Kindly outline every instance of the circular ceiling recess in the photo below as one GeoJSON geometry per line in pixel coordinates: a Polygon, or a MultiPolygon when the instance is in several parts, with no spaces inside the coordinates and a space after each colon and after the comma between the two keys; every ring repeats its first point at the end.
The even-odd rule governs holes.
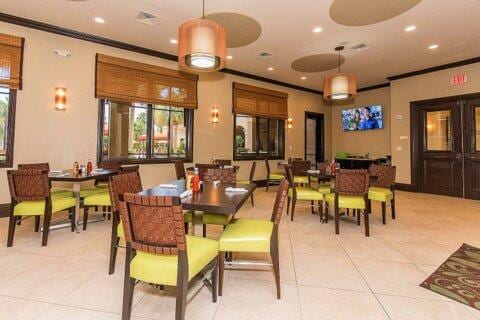
{"type": "Polygon", "coordinates": [[[423,0],[340,0],[334,0],[330,8],[330,15],[333,20],[341,25],[352,26],[362,26],[369,25],[388,20],[402,14],[420,3],[423,0]]]}
{"type": "MultiPolygon", "coordinates": [[[[316,54],[314,55],[306,56],[298,59],[291,63],[291,67],[293,70],[301,72],[320,72],[330,70],[338,67],[338,54],[316,54]]],[[[345,62],[345,58],[342,56],[340,56],[340,64],[343,64],[345,62]]]]}
{"type": "Polygon", "coordinates": [[[227,48],[233,48],[242,47],[250,44],[256,41],[260,37],[262,30],[260,23],[254,19],[248,16],[240,14],[227,12],[220,13],[217,13],[206,15],[204,19],[212,20],[220,24],[226,28],[227,32],[227,48]]]}

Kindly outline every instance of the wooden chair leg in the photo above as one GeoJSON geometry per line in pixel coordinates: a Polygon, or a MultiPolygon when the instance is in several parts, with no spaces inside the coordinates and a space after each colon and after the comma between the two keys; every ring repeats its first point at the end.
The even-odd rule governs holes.
{"type": "Polygon", "coordinates": [[[355,210],[357,214],[357,225],[360,226],[361,222],[361,217],[360,210],[355,210]]]}
{"type": "Polygon", "coordinates": [[[71,232],[74,232],[75,230],[75,223],[76,225],[75,216],[75,207],[68,209],[69,215],[71,226],[71,232]]]}
{"type": "Polygon", "coordinates": [[[218,285],[218,258],[216,258],[214,262],[214,267],[211,272],[211,276],[212,292],[212,299],[213,303],[216,303],[217,301],[218,289],[217,283],[218,285]]]}
{"type": "Polygon", "coordinates": [[[392,219],[396,219],[395,204],[395,196],[394,196],[391,201],[391,209],[392,219]]]}
{"type": "Polygon", "coordinates": [[[48,212],[44,214],[43,228],[42,241],[42,246],[46,246],[48,241],[49,230],[51,218],[52,213],[50,212],[48,212]]]}
{"type": "Polygon", "coordinates": [[[203,224],[203,231],[202,229],[203,233],[202,231],[203,234],[204,239],[206,237],[206,233],[207,225],[205,224],[203,224]]]}
{"type": "Polygon", "coordinates": [[[364,215],[365,231],[365,236],[368,237],[369,237],[369,210],[364,210],[364,215]]]}
{"type": "Polygon", "coordinates": [[[124,288],[123,302],[122,315],[122,320],[130,320],[133,296],[134,291],[135,279],[130,277],[130,261],[131,249],[127,248],[125,265],[124,288]]]}
{"type": "Polygon", "coordinates": [[[315,214],[314,207],[314,201],[312,200],[310,201],[311,207],[311,214],[315,214]]]}
{"type": "Polygon", "coordinates": [[[115,266],[118,247],[119,241],[120,239],[117,234],[118,223],[114,217],[112,224],[111,243],[110,250],[109,269],[109,273],[110,275],[114,273],[115,271],[115,266]]]}
{"type": "Polygon", "coordinates": [[[17,222],[18,216],[14,216],[13,213],[10,216],[8,233],[7,242],[7,247],[11,247],[13,244],[14,235],[15,229],[17,222]]]}
{"type": "Polygon", "coordinates": [[[251,198],[251,202],[253,208],[254,205],[254,194],[252,193],[251,198]]]}
{"type": "MultiPolygon", "coordinates": [[[[330,204],[327,202],[325,202],[325,223],[328,223],[329,219],[329,215],[330,211],[329,208],[330,204]]],[[[323,204],[322,205],[323,207],[323,204]]]]}
{"type": "Polygon", "coordinates": [[[289,215],[291,200],[291,198],[289,197],[287,197],[287,209],[286,214],[289,215]]]}
{"type": "Polygon", "coordinates": [[[35,226],[34,228],[35,232],[39,232],[40,226],[40,216],[36,215],[38,216],[35,216],[35,226]]]}
{"type": "Polygon", "coordinates": [[[338,205],[337,207],[336,205],[334,209],[335,213],[335,234],[339,234],[339,217],[340,217],[338,205]]]}
{"type": "Polygon", "coordinates": [[[221,296],[223,295],[223,287],[224,273],[225,253],[225,252],[220,251],[218,255],[218,264],[219,272],[218,291],[218,295],[221,296]]]}
{"type": "Polygon", "coordinates": [[[272,236],[271,240],[270,249],[270,253],[273,267],[275,276],[276,287],[277,295],[277,299],[281,299],[281,292],[280,275],[279,258],[278,239],[278,235],[276,236],[272,236]]]}
{"type": "Polygon", "coordinates": [[[186,302],[188,287],[188,275],[186,274],[185,273],[184,277],[180,277],[183,279],[177,280],[177,286],[176,291],[177,289],[176,298],[176,309],[175,320],[184,320],[185,318],[185,314],[186,302]]]}
{"type": "Polygon", "coordinates": [[[269,186],[270,182],[268,178],[267,181],[266,192],[270,191],[269,190],[269,186]]]}
{"type": "Polygon", "coordinates": [[[386,202],[382,202],[381,204],[382,210],[382,222],[384,226],[386,223],[386,202]]]}
{"type": "Polygon", "coordinates": [[[295,209],[296,203],[296,197],[293,197],[292,200],[292,205],[291,216],[291,220],[293,223],[295,209]]]}
{"type": "Polygon", "coordinates": [[[188,234],[188,229],[189,223],[187,222],[185,222],[184,225],[185,234],[188,234]]]}
{"type": "Polygon", "coordinates": [[[84,206],[84,210],[83,223],[83,230],[85,231],[87,228],[88,218],[89,212],[88,213],[89,209],[89,207],[88,206],[84,206]]]}

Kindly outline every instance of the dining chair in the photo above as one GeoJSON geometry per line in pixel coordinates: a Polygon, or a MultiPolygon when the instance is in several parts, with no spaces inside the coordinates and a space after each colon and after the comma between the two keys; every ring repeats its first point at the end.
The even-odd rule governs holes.
{"type": "Polygon", "coordinates": [[[140,281],[150,284],[176,286],[176,303],[175,320],[185,320],[186,301],[189,281],[198,275],[206,268],[212,267],[211,278],[209,284],[212,290],[212,299],[215,304],[217,300],[218,261],[218,241],[194,236],[185,235],[182,207],[179,197],[148,196],[126,193],[120,203],[120,212],[123,223],[126,245],[126,255],[122,320],[130,319],[135,284],[140,281]]]}
{"type": "Polygon", "coordinates": [[[225,166],[230,166],[232,165],[232,161],[228,159],[214,159],[213,162],[215,164],[222,167],[225,166]]]}
{"type": "Polygon", "coordinates": [[[266,192],[268,192],[270,184],[278,184],[281,180],[285,178],[284,174],[279,172],[271,172],[269,163],[268,158],[265,158],[265,163],[267,174],[267,181],[266,192]]]}
{"type": "MultiPolygon", "coordinates": [[[[222,296],[223,292],[223,285],[225,262],[225,252],[270,253],[275,279],[277,295],[277,299],[281,299],[280,270],[279,264],[278,235],[278,230],[287,195],[289,183],[284,179],[280,183],[270,220],[238,219],[233,219],[227,226],[219,240],[219,252],[218,256],[219,262],[219,295],[222,296]]],[[[230,263],[235,264],[234,260],[230,263]]]]}
{"type": "MultiPolygon", "coordinates": [[[[104,178],[100,179],[95,179],[94,185],[86,186],[82,186],[80,190],[80,198],[83,199],[87,197],[102,193],[108,192],[108,178],[104,178]]],[[[120,172],[121,168],[121,163],[118,161],[104,161],[98,164],[98,168],[120,172]]],[[[106,212],[107,208],[103,208],[103,212],[106,212]]]]}
{"type": "Polygon", "coordinates": [[[113,274],[115,270],[116,257],[120,239],[124,237],[124,229],[120,218],[119,203],[123,198],[123,193],[130,193],[134,194],[143,191],[140,175],[137,171],[132,173],[122,174],[116,176],[110,177],[109,184],[109,193],[112,206],[112,227],[110,251],[109,270],[109,274],[113,274]]]}
{"type": "Polygon", "coordinates": [[[287,205],[287,215],[290,209],[290,204],[292,205],[291,216],[291,222],[294,218],[296,204],[298,200],[305,201],[310,201],[311,213],[314,214],[315,201],[317,202],[317,206],[319,209],[320,215],[321,217],[323,213],[322,206],[322,202],[324,199],[324,194],[315,189],[308,186],[306,187],[298,186],[294,181],[292,173],[290,166],[285,166],[286,177],[289,184],[288,196],[287,205]]]}
{"type": "MultiPolygon", "coordinates": [[[[232,168],[228,169],[208,169],[204,176],[203,181],[220,181],[223,183],[229,183],[236,184],[236,171],[232,168]]],[[[225,227],[231,220],[232,216],[227,214],[215,213],[204,212],[203,217],[203,237],[206,237],[207,225],[217,225],[225,227]]]]}
{"type": "MultiPolygon", "coordinates": [[[[48,170],[43,170],[33,169],[31,170],[8,170],[7,174],[9,189],[11,200],[9,216],[9,226],[7,240],[7,247],[11,247],[13,244],[15,228],[18,219],[27,216],[43,216],[43,223],[42,246],[47,245],[51,219],[52,215],[64,211],[68,211],[70,219],[72,233],[75,229],[75,216],[74,212],[76,204],[76,198],[64,196],[60,197],[53,197],[50,192],[50,184],[48,178],[48,170]]],[[[35,231],[39,231],[39,218],[35,224],[35,231]]]]}
{"type": "Polygon", "coordinates": [[[303,158],[299,157],[291,157],[288,159],[288,163],[290,164],[294,161],[303,161],[303,158]]]}
{"type": "MultiPolygon", "coordinates": [[[[335,172],[335,191],[326,196],[326,201],[329,206],[334,206],[335,233],[339,235],[340,208],[349,209],[353,209],[357,217],[357,224],[360,225],[361,217],[360,211],[363,211],[365,227],[365,236],[369,237],[369,216],[370,210],[368,200],[368,193],[370,176],[367,170],[354,170],[340,169],[335,172]]],[[[328,211],[327,213],[327,223],[328,221],[328,211]]]]}
{"type": "MultiPolygon", "coordinates": [[[[18,170],[44,170],[48,172],[50,172],[50,170],[49,163],[32,163],[28,164],[18,164],[18,170]]],[[[52,188],[50,184],[51,195],[52,197],[56,196],[60,197],[63,196],[72,197],[73,193],[71,189],[61,188],[52,188]]]]}
{"type": "Polygon", "coordinates": [[[216,164],[211,163],[209,164],[201,164],[199,163],[194,165],[196,166],[194,167],[198,168],[199,173],[199,177],[201,181],[203,181],[205,173],[210,169],[217,169],[220,167],[216,164]]]}
{"type": "Polygon", "coordinates": [[[184,165],[183,160],[176,160],[174,164],[175,166],[175,168],[177,180],[186,179],[186,175],[184,165]]]}
{"type": "Polygon", "coordinates": [[[310,184],[310,181],[308,176],[307,175],[307,171],[310,170],[310,161],[297,160],[293,160],[291,163],[291,168],[293,176],[294,183],[298,184],[301,186],[306,186],[310,184]]]}
{"type": "MultiPolygon", "coordinates": [[[[239,184],[252,184],[254,183],[254,179],[256,168],[256,164],[258,164],[254,161],[252,164],[248,180],[236,180],[236,183],[239,184]]],[[[254,205],[254,193],[252,193],[251,198],[252,208],[254,205]]]]}
{"type": "Polygon", "coordinates": [[[123,174],[136,172],[137,173],[138,173],[140,168],[139,165],[124,165],[120,167],[119,172],[119,173],[123,174]]]}
{"type": "Polygon", "coordinates": [[[391,207],[392,220],[396,218],[395,213],[395,193],[394,188],[396,176],[396,167],[389,165],[384,165],[372,164],[369,169],[370,175],[377,177],[371,182],[371,186],[368,191],[368,198],[370,209],[371,207],[371,201],[377,201],[381,202],[382,212],[382,221],[385,226],[386,223],[386,207],[388,202],[391,207]]]}

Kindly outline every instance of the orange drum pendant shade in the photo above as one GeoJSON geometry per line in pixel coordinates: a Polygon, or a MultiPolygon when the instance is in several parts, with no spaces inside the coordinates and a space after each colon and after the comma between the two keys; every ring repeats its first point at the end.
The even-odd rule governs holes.
{"type": "Polygon", "coordinates": [[[178,54],[180,66],[189,70],[199,72],[209,72],[218,70],[224,67],[226,63],[227,43],[227,31],[223,26],[214,21],[202,19],[195,19],[183,23],[179,28],[178,44],[178,54]]]}
{"type": "Polygon", "coordinates": [[[357,92],[357,83],[355,75],[351,74],[344,74],[340,73],[340,53],[345,47],[341,46],[334,49],[339,52],[339,62],[338,73],[334,75],[325,77],[324,80],[324,100],[344,100],[349,99],[355,96],[357,92]]]}

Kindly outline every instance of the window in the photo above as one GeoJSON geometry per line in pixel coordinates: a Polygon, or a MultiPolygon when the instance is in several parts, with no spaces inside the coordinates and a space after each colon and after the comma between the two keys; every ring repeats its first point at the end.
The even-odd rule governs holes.
{"type": "Polygon", "coordinates": [[[100,117],[102,125],[100,136],[100,162],[108,160],[118,160],[128,163],[158,163],[171,162],[178,159],[184,159],[192,162],[193,110],[174,106],[135,103],[131,104],[111,101],[104,99],[101,103],[100,117]]]}
{"type": "Polygon", "coordinates": [[[284,121],[279,119],[259,117],[237,114],[234,123],[235,129],[234,142],[234,160],[242,160],[263,159],[267,157],[271,159],[284,159],[284,121]]]}
{"type": "Polygon", "coordinates": [[[12,167],[13,163],[14,128],[15,107],[16,95],[16,90],[12,90],[4,87],[0,87],[0,167],[12,167]]]}

